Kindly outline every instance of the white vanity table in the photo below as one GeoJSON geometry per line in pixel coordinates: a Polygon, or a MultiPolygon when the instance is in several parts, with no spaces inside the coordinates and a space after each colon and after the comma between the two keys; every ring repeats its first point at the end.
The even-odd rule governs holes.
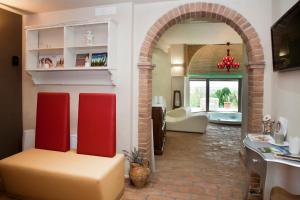
{"type": "Polygon", "coordinates": [[[248,173],[254,172],[260,175],[261,184],[261,188],[263,192],[263,200],[270,200],[270,193],[273,187],[277,186],[282,188],[292,194],[300,195],[300,162],[295,161],[291,161],[277,158],[271,153],[263,153],[257,148],[264,147],[272,147],[272,145],[266,142],[257,142],[251,141],[247,136],[243,142],[245,146],[246,152],[246,165],[248,173]]]}

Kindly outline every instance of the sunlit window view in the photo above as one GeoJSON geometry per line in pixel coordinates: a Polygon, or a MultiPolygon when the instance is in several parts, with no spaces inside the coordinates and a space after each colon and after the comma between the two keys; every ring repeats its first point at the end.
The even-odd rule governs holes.
{"type": "Polygon", "coordinates": [[[190,106],[193,112],[203,111],[232,112],[238,112],[239,108],[239,84],[238,80],[209,80],[209,103],[208,110],[206,110],[207,82],[206,80],[190,80],[190,106]]]}
{"type": "Polygon", "coordinates": [[[210,93],[209,100],[209,111],[231,111],[238,112],[238,98],[239,84],[237,80],[235,81],[210,81],[209,88],[209,95],[210,93]]]}
{"type": "Polygon", "coordinates": [[[193,112],[202,111],[206,111],[206,80],[201,80],[197,81],[191,80],[190,83],[190,107],[191,107],[193,112]]]}

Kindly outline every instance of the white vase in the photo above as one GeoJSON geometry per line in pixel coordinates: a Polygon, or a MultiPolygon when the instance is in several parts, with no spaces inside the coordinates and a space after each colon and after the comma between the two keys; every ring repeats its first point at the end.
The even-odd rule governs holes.
{"type": "Polygon", "coordinates": [[[94,36],[92,32],[93,31],[87,31],[85,35],[85,41],[87,46],[92,46],[94,42],[94,36]]]}

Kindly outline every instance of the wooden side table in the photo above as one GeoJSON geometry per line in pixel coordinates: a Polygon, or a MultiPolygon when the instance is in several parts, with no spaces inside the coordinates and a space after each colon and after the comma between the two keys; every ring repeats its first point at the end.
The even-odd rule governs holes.
{"type": "Polygon", "coordinates": [[[154,148],[154,154],[157,155],[162,155],[164,150],[166,134],[166,124],[165,119],[166,111],[165,107],[159,106],[153,106],[152,109],[153,128],[153,132],[154,148]]]}

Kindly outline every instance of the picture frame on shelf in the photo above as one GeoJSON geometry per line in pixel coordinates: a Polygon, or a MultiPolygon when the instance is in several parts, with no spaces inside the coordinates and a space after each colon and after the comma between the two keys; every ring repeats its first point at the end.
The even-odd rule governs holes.
{"type": "Polygon", "coordinates": [[[91,56],[91,67],[102,67],[107,66],[107,52],[103,52],[101,53],[92,53],[91,56]]]}
{"type": "Polygon", "coordinates": [[[40,55],[38,61],[38,68],[46,69],[57,68],[55,67],[60,68],[58,67],[63,68],[64,66],[64,59],[63,55],[40,55]]]}
{"type": "Polygon", "coordinates": [[[64,59],[63,55],[58,55],[56,56],[55,57],[55,61],[54,59],[55,63],[55,67],[58,68],[63,68],[64,66],[64,59]]]}
{"type": "Polygon", "coordinates": [[[89,60],[90,54],[88,53],[79,53],[81,54],[76,54],[76,62],[75,66],[78,67],[87,67],[85,66],[89,65],[89,60]]]}

